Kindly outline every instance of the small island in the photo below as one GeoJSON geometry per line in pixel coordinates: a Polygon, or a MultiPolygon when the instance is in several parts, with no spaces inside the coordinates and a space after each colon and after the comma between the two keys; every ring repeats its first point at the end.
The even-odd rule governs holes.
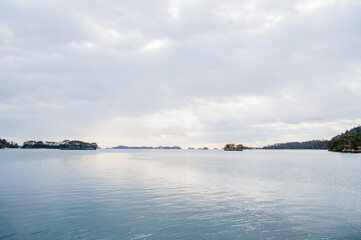
{"type": "Polygon", "coordinates": [[[244,147],[242,144],[238,144],[238,145],[231,143],[233,144],[228,143],[230,144],[226,144],[224,148],[223,147],[224,151],[243,151],[244,147]]]}
{"type": "Polygon", "coordinates": [[[71,150],[96,150],[99,146],[95,143],[89,143],[77,140],[65,140],[60,142],[44,141],[46,142],[40,141],[36,141],[30,140],[32,141],[25,141],[22,147],[24,149],[50,149],[71,150]]]}
{"type": "Polygon", "coordinates": [[[332,138],[328,143],[328,149],[329,151],[340,152],[357,153],[361,153],[361,126],[359,126],[352,129],[348,130],[343,133],[332,138]]]}

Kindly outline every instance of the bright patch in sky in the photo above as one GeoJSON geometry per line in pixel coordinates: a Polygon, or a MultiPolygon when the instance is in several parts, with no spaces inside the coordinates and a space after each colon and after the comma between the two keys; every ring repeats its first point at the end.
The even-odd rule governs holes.
{"type": "Polygon", "coordinates": [[[170,41],[167,39],[160,39],[156,40],[153,40],[146,44],[145,45],[145,46],[140,49],[140,52],[153,52],[159,50],[165,46],[170,41]]]}

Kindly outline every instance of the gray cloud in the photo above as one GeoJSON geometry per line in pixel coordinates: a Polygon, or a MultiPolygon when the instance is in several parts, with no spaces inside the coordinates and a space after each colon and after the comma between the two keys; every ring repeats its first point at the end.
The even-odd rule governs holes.
{"type": "Polygon", "coordinates": [[[21,141],[35,138],[51,139],[78,138],[97,141],[102,145],[109,146],[120,144],[151,145],[178,144],[183,146],[208,144],[216,146],[229,141],[238,141],[257,145],[286,140],[305,140],[315,138],[328,138],[347,128],[360,123],[361,95],[360,47],[361,5],[356,1],[349,0],[339,1],[241,1],[100,1],[27,1],[14,0],[0,2],[0,131],[3,137],[21,141]]]}

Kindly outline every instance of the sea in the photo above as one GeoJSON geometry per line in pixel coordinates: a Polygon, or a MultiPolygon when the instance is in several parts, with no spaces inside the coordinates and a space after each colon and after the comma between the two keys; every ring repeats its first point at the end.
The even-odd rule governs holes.
{"type": "Polygon", "coordinates": [[[241,152],[227,152],[220,150],[119,150],[73,151],[34,149],[0,149],[0,239],[47,239],[51,240],[62,239],[210,239],[361,239],[361,154],[341,153],[329,152],[325,150],[245,150],[241,152]]]}

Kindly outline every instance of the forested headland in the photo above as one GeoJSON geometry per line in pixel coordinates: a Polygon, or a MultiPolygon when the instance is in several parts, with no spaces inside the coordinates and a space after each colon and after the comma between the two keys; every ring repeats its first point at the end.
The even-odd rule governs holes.
{"type": "Polygon", "coordinates": [[[328,150],[330,151],[343,152],[356,152],[360,153],[361,151],[361,126],[359,126],[352,129],[348,130],[341,134],[334,137],[329,141],[328,146],[328,150]]]}
{"type": "Polygon", "coordinates": [[[264,146],[263,149],[327,149],[328,140],[312,140],[311,141],[299,142],[293,142],[281,143],[277,143],[272,145],[264,146]]]}
{"type": "Polygon", "coordinates": [[[1,139],[0,137],[0,149],[5,148],[17,148],[19,147],[18,144],[11,141],[9,143],[9,141],[5,139],[1,139]]]}

